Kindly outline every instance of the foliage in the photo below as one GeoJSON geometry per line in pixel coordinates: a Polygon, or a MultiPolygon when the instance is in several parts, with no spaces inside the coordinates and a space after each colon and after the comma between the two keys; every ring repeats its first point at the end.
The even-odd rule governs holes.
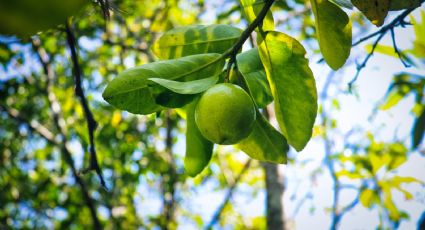
{"type": "MultiPolygon", "coordinates": [[[[326,144],[336,125],[326,111],[326,106],[319,106],[316,80],[322,76],[312,76],[313,54],[320,55],[334,71],[347,66],[352,44],[352,29],[365,22],[355,14],[361,11],[374,25],[381,26],[390,10],[413,10],[424,1],[376,1],[320,0],[257,1],[253,0],[225,1],[213,24],[203,25],[206,1],[160,0],[142,1],[118,0],[85,2],[86,7],[66,13],[49,9],[49,14],[31,11],[39,21],[23,31],[10,31],[32,21],[9,19],[1,6],[12,2],[0,3],[0,33],[8,36],[0,36],[0,198],[0,228],[27,229],[92,229],[151,228],[174,229],[187,222],[199,228],[219,224],[222,228],[247,229],[266,228],[265,216],[244,217],[229,201],[237,185],[242,186],[241,193],[252,198],[264,190],[262,165],[259,161],[283,164],[295,162],[289,153],[291,145],[297,151],[303,150],[316,131],[322,127],[321,137],[326,144]],[[195,120],[195,110],[200,96],[208,89],[224,82],[239,85],[248,93],[255,105],[256,120],[249,135],[233,146],[249,156],[241,155],[233,148],[214,145],[201,134],[195,120]],[[190,201],[205,193],[205,188],[230,194],[210,223],[190,201]],[[96,145],[91,142],[90,124],[86,107],[92,111],[96,122],[94,141],[96,145]],[[107,188],[100,188],[98,177],[92,171],[104,176],[107,188]],[[79,73],[85,92],[75,92],[79,73]],[[110,17],[107,21],[101,11],[108,7],[110,17]],[[41,16],[56,20],[43,24],[41,16]],[[350,15],[346,10],[354,6],[358,8],[350,15]],[[282,21],[281,14],[295,14],[282,21]],[[97,151],[98,162],[89,154],[97,151]],[[77,37],[73,44],[69,31],[77,37]],[[80,98],[87,98],[87,106],[80,98]],[[185,145],[185,153],[180,152],[185,145]]],[[[397,205],[392,196],[394,190],[402,192],[407,200],[414,196],[401,185],[408,183],[424,184],[418,179],[396,175],[396,170],[408,159],[410,150],[400,140],[393,143],[380,142],[369,136],[368,142],[356,145],[357,154],[346,156],[333,149],[326,155],[326,162],[334,179],[336,195],[341,181],[347,178],[361,184],[356,189],[356,201],[368,208],[378,207],[386,212],[390,221],[399,223],[409,217],[397,205]]],[[[425,128],[424,89],[425,83],[422,75],[404,72],[396,75],[381,109],[389,109],[409,95],[414,95],[416,104],[412,110],[417,117],[412,128],[412,149],[420,150],[425,128]]],[[[368,50],[389,54],[423,70],[425,13],[421,23],[412,20],[416,34],[413,49],[391,52],[390,47],[374,44],[368,50]]],[[[342,216],[350,207],[340,212],[336,201],[333,209],[334,217],[342,216]]]]}

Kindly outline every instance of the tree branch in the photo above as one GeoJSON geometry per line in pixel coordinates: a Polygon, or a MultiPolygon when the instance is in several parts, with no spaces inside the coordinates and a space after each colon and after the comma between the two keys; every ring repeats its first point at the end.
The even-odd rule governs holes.
{"type": "MultiPolygon", "coordinates": [[[[411,8],[404,11],[390,22],[386,25],[382,27],[377,31],[362,38],[352,44],[352,47],[356,46],[374,37],[379,36],[375,41],[372,46],[372,50],[368,54],[362,62],[362,63],[357,65],[357,70],[355,75],[352,80],[348,84],[350,92],[354,83],[358,78],[361,71],[366,65],[373,54],[377,46],[386,33],[389,31],[391,32],[394,50],[405,67],[409,66],[403,61],[403,56],[398,49],[396,45],[394,33],[394,28],[399,26],[403,27],[409,24],[404,20],[410,13],[417,8],[411,8]]],[[[422,4],[425,1],[425,0],[422,0],[422,4]]]]}
{"type": "Polygon", "coordinates": [[[174,221],[174,214],[176,202],[175,195],[175,187],[178,180],[177,176],[178,176],[176,171],[175,160],[172,152],[173,142],[173,138],[172,131],[175,124],[172,118],[169,110],[165,111],[166,126],[166,130],[165,147],[166,145],[165,154],[165,158],[168,165],[168,169],[167,174],[162,176],[162,185],[163,205],[162,216],[165,218],[160,223],[162,229],[170,229],[170,225],[172,225],[174,221]]]}
{"type": "Polygon", "coordinates": [[[250,158],[245,164],[241,171],[236,178],[233,184],[229,187],[227,192],[223,201],[216,211],[208,224],[205,228],[207,230],[208,230],[212,229],[215,224],[219,221],[222,213],[225,207],[230,200],[236,187],[244,174],[246,172],[250,165],[252,160],[250,158]]]}
{"type": "Polygon", "coordinates": [[[32,44],[33,48],[36,53],[43,68],[45,74],[47,78],[46,83],[46,92],[49,103],[53,116],[54,123],[58,131],[61,140],[59,144],[55,142],[61,148],[61,152],[64,159],[70,168],[73,176],[80,187],[84,199],[86,204],[90,211],[93,223],[93,228],[97,230],[102,229],[99,219],[97,215],[96,208],[94,202],[90,196],[86,185],[82,179],[79,175],[75,167],[72,157],[71,151],[68,146],[68,141],[66,135],[66,131],[65,121],[62,117],[59,103],[53,91],[53,81],[55,77],[54,72],[49,62],[49,59],[44,49],[40,47],[40,40],[32,40],[32,44]]]}
{"type": "Polygon", "coordinates": [[[239,51],[242,47],[246,40],[250,38],[251,34],[263,21],[269,10],[273,4],[275,0],[265,0],[265,3],[263,7],[254,20],[251,24],[249,24],[248,28],[244,30],[236,43],[228,50],[221,56],[225,58],[230,57],[230,59],[228,63],[227,74],[227,79],[228,79],[231,67],[236,60],[236,56],[239,51]]]}
{"type": "Polygon", "coordinates": [[[35,120],[28,121],[20,114],[18,110],[12,108],[8,108],[0,105],[0,111],[2,110],[6,112],[8,116],[16,120],[17,122],[26,124],[29,127],[30,131],[37,133],[42,137],[48,142],[54,145],[60,144],[56,141],[55,135],[47,128],[35,120]]]}
{"type": "Polygon", "coordinates": [[[81,105],[83,109],[85,117],[87,122],[90,147],[89,145],[90,161],[89,167],[83,170],[83,172],[87,172],[91,170],[95,170],[100,180],[102,186],[106,189],[106,184],[103,178],[101,170],[98,163],[95,145],[94,138],[94,134],[97,124],[89,107],[85,96],[82,87],[82,76],[80,66],[78,60],[78,56],[76,48],[77,44],[75,37],[71,29],[70,25],[69,20],[65,23],[67,38],[67,42],[70,50],[73,67],[74,78],[75,86],[75,94],[80,100],[81,105]]]}

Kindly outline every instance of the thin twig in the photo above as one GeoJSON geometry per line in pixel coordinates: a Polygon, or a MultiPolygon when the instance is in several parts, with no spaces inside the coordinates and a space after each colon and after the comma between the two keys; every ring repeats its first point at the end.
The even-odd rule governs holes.
{"type": "Polygon", "coordinates": [[[357,70],[355,75],[352,80],[348,83],[350,93],[352,91],[352,87],[355,82],[358,78],[362,69],[366,66],[369,60],[373,55],[375,50],[381,39],[382,39],[386,32],[385,33],[381,33],[374,43],[373,43],[371,51],[368,54],[361,64],[357,64],[357,70]]]}
{"type": "MultiPolygon", "coordinates": [[[[352,80],[348,83],[349,91],[352,91],[352,87],[354,83],[358,78],[362,69],[365,67],[371,57],[374,53],[377,46],[386,33],[390,31],[392,36],[393,44],[394,49],[404,66],[408,67],[407,63],[403,59],[402,55],[398,49],[396,45],[394,32],[394,28],[399,26],[404,27],[410,23],[405,22],[405,18],[413,11],[417,8],[411,8],[404,11],[390,22],[386,25],[382,27],[377,31],[362,38],[352,44],[352,47],[356,46],[374,37],[378,36],[378,37],[373,44],[372,49],[365,58],[361,64],[357,65],[357,70],[355,75],[352,80]]],[[[423,3],[425,0],[420,1],[423,3]]]]}
{"type": "Polygon", "coordinates": [[[79,185],[86,204],[89,208],[93,223],[93,228],[97,230],[103,229],[98,218],[95,205],[93,199],[90,197],[87,186],[79,175],[75,167],[71,152],[68,146],[68,142],[66,134],[66,130],[65,121],[61,114],[59,103],[53,91],[53,81],[55,77],[54,72],[49,62],[49,59],[44,49],[40,47],[40,40],[32,40],[32,44],[33,48],[37,55],[42,66],[47,79],[46,80],[46,94],[53,116],[54,123],[59,134],[61,141],[59,142],[59,146],[64,159],[70,168],[73,175],[78,185],[79,185]]]}
{"type": "Polygon", "coordinates": [[[391,31],[391,35],[394,51],[394,52],[398,55],[399,59],[404,66],[404,67],[408,68],[406,67],[411,67],[411,65],[406,62],[405,63],[404,57],[402,53],[398,48],[396,42],[395,34],[394,32],[394,28],[391,28],[390,33],[391,31]]]}
{"type": "Polygon", "coordinates": [[[382,27],[377,31],[366,36],[360,39],[352,44],[352,47],[356,46],[380,34],[388,32],[390,29],[399,26],[404,26],[408,24],[408,23],[403,20],[410,14],[410,13],[416,9],[417,8],[411,8],[404,11],[390,22],[386,25],[382,27]]]}
{"type": "Polygon", "coordinates": [[[220,219],[222,213],[225,207],[230,200],[236,187],[244,174],[246,172],[250,165],[252,160],[250,158],[245,164],[241,171],[236,178],[233,184],[229,187],[227,192],[223,201],[216,211],[208,224],[205,228],[206,230],[210,230],[220,219]]]}
{"type": "Polygon", "coordinates": [[[109,0],[97,0],[97,1],[101,7],[102,12],[105,19],[108,20],[110,19],[110,14],[109,10],[111,9],[110,5],[109,0]]]}
{"type": "Polygon", "coordinates": [[[275,0],[266,0],[264,5],[263,7],[254,20],[248,27],[248,28],[244,30],[236,43],[228,50],[221,56],[224,57],[230,57],[230,59],[228,63],[228,70],[227,68],[228,73],[228,75],[231,68],[236,59],[236,56],[239,51],[242,47],[246,40],[250,38],[252,32],[260,25],[261,25],[264,19],[275,0]]]}
{"type": "Polygon", "coordinates": [[[80,102],[83,108],[84,114],[87,122],[90,147],[89,145],[90,161],[89,167],[82,171],[87,172],[93,170],[95,170],[100,180],[101,185],[106,189],[106,184],[103,178],[101,170],[98,163],[94,139],[94,134],[97,124],[90,109],[83,91],[82,86],[82,76],[80,66],[78,60],[78,56],[76,48],[77,43],[74,35],[71,29],[70,25],[69,20],[65,23],[67,38],[67,42],[70,50],[73,67],[74,78],[75,86],[75,92],[76,96],[80,99],[80,102]]]}

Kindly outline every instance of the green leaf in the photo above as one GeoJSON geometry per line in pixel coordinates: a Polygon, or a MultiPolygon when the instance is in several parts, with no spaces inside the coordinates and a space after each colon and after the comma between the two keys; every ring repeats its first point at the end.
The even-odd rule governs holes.
{"type": "Polygon", "coordinates": [[[352,39],[352,25],[350,20],[346,13],[337,6],[327,0],[310,0],[315,18],[316,32],[321,52],[326,62],[332,69],[336,70],[343,66],[350,54],[352,39]]]}
{"type": "MultiPolygon", "coordinates": [[[[258,14],[264,6],[265,2],[264,0],[240,0],[240,3],[243,8],[243,11],[248,22],[251,23],[254,21],[258,14]]],[[[263,31],[270,31],[274,30],[274,20],[271,11],[269,11],[264,19],[262,24],[260,25],[263,31]]]]}
{"type": "Polygon", "coordinates": [[[419,146],[419,145],[422,141],[424,136],[425,126],[425,110],[424,108],[421,114],[418,118],[416,118],[413,128],[412,134],[413,138],[412,147],[414,149],[419,146]]]}
{"type": "Polygon", "coordinates": [[[408,150],[407,149],[403,143],[394,143],[389,146],[389,154],[385,154],[388,155],[389,155],[390,160],[388,162],[387,166],[387,170],[393,170],[397,168],[401,165],[407,161],[407,154],[408,150]]]}
{"type": "Polygon", "coordinates": [[[408,92],[398,91],[393,91],[388,97],[383,105],[380,106],[380,109],[385,111],[393,107],[399,103],[405,97],[408,92]]]}
{"type": "Polygon", "coordinates": [[[153,98],[154,98],[156,104],[169,108],[180,108],[191,102],[196,96],[197,95],[191,94],[179,94],[160,86],[159,86],[152,90],[151,90],[153,98]]]}
{"type": "Polygon", "coordinates": [[[331,2],[342,7],[344,7],[348,9],[352,9],[353,7],[353,6],[350,0],[330,0],[330,2],[331,2]]]}
{"type": "Polygon", "coordinates": [[[416,178],[412,177],[408,177],[394,176],[394,177],[390,179],[390,184],[395,187],[399,187],[402,183],[418,183],[422,185],[424,185],[424,182],[416,178]]]}
{"type": "Polygon", "coordinates": [[[406,9],[419,7],[421,4],[421,0],[391,0],[390,3],[389,10],[394,11],[406,9]]]}
{"type": "Polygon", "coordinates": [[[396,221],[400,220],[401,216],[399,209],[398,209],[393,201],[392,197],[391,190],[390,188],[383,188],[382,191],[384,199],[383,200],[384,207],[388,212],[389,216],[391,220],[396,221]]]}
{"type": "Polygon", "coordinates": [[[341,170],[336,173],[336,175],[338,178],[342,177],[346,177],[350,179],[359,179],[363,178],[363,175],[359,174],[360,173],[355,171],[353,172],[349,171],[345,169],[341,170]]]}
{"type": "Polygon", "coordinates": [[[223,53],[233,46],[234,44],[239,38],[242,32],[239,28],[227,25],[210,25],[206,26],[202,25],[193,25],[189,26],[178,27],[168,31],[159,38],[154,44],[152,49],[155,55],[162,59],[170,59],[182,57],[190,55],[206,53],[223,53]]]}
{"type": "Polygon", "coordinates": [[[362,12],[374,25],[379,26],[383,25],[385,19],[387,15],[390,8],[390,2],[393,0],[366,0],[368,1],[362,0],[351,0],[352,4],[362,12]]]}
{"type": "Polygon", "coordinates": [[[187,123],[186,138],[186,153],[184,161],[184,167],[187,174],[193,177],[200,173],[208,164],[211,158],[212,154],[213,147],[213,143],[204,138],[200,132],[195,122],[195,110],[198,100],[194,100],[194,101],[186,106],[186,119],[187,123]]]}
{"type": "Polygon", "coordinates": [[[149,78],[148,80],[153,82],[166,88],[173,92],[180,94],[197,94],[205,91],[209,88],[215,84],[216,84],[219,79],[218,75],[215,76],[206,78],[198,80],[183,82],[176,81],[159,78],[149,78]]]}
{"type": "Polygon", "coordinates": [[[268,80],[273,94],[276,116],[278,122],[281,129],[289,144],[299,151],[303,149],[311,137],[314,123],[317,113],[317,94],[315,82],[313,74],[308,65],[308,60],[304,57],[306,52],[302,45],[295,39],[282,33],[276,32],[267,32],[264,40],[260,44],[260,57],[265,68],[268,80]]]}
{"type": "Polygon", "coordinates": [[[148,78],[161,78],[171,80],[189,81],[214,76],[220,73],[224,65],[224,61],[220,54],[199,54],[172,60],[154,62],[137,67],[129,69],[121,73],[108,84],[102,95],[107,102],[119,109],[126,110],[132,113],[139,114],[150,114],[164,109],[155,102],[154,93],[158,95],[158,92],[153,92],[148,85],[148,78]]]}
{"type": "Polygon", "coordinates": [[[413,55],[417,57],[418,58],[425,58],[425,11],[421,10],[423,11],[420,11],[421,17],[421,21],[416,20],[414,17],[410,17],[411,22],[413,26],[415,33],[415,38],[414,43],[413,41],[414,46],[412,50],[413,55]]]}
{"type": "Polygon", "coordinates": [[[243,151],[252,158],[257,160],[270,162],[277,163],[287,163],[287,154],[289,147],[284,136],[273,127],[269,123],[257,110],[257,118],[255,122],[253,130],[249,136],[235,146],[243,151]]]}
{"type": "Polygon", "coordinates": [[[365,190],[361,191],[359,198],[360,202],[363,206],[367,208],[371,208],[372,204],[376,202],[379,198],[377,193],[376,192],[376,191],[369,189],[363,189],[365,190]]]}
{"type": "Polygon", "coordinates": [[[255,102],[258,107],[262,108],[268,105],[273,101],[273,97],[271,91],[263,65],[262,64],[257,47],[248,51],[238,54],[236,58],[239,71],[245,79],[251,95],[255,102]]]}

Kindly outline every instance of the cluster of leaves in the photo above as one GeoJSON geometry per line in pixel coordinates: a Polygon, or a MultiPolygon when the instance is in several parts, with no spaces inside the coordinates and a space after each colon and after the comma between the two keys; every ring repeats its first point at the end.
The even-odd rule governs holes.
{"type": "MultiPolygon", "coordinates": [[[[147,108],[159,116],[135,116],[112,108],[98,101],[97,95],[88,98],[99,126],[96,133],[96,142],[109,192],[99,190],[95,176],[83,175],[89,192],[96,204],[100,220],[105,228],[133,228],[176,227],[175,220],[166,219],[168,214],[140,213],[140,200],[153,200],[144,192],[138,192],[143,185],[162,196],[164,205],[178,183],[180,201],[176,208],[184,218],[188,218],[202,228],[205,217],[184,206],[198,194],[190,191],[204,192],[199,187],[209,180],[217,178],[219,190],[229,188],[235,179],[231,172],[243,171],[244,164],[229,153],[212,155],[211,166],[202,172],[205,177],[187,181],[178,154],[170,161],[169,150],[163,148],[165,126],[170,119],[173,144],[182,131],[187,133],[187,153],[199,154],[196,148],[212,148],[212,144],[194,143],[199,138],[193,118],[193,103],[201,93],[212,85],[224,81],[227,75],[225,62],[233,55],[225,55],[239,39],[243,31],[233,27],[220,25],[179,27],[186,33],[173,28],[154,43],[156,35],[177,26],[198,23],[199,8],[203,8],[202,1],[182,9],[182,1],[166,0],[138,1],[113,1],[125,13],[114,13],[106,25],[102,17],[87,10],[75,18],[75,32],[80,38],[80,60],[88,94],[101,91],[105,84],[118,74],[132,74],[131,70],[123,71],[133,64],[142,66],[133,70],[143,72],[144,80],[134,82],[145,86],[114,106],[129,105],[123,109],[141,111],[147,108]],[[148,48],[155,43],[154,53],[163,61],[141,65],[155,60],[148,48]],[[156,113],[168,107],[175,108],[176,113],[156,113]],[[204,45],[186,43],[186,39],[200,41],[204,45]],[[187,123],[180,123],[177,114],[187,118],[187,123]],[[199,63],[212,65],[200,70],[199,63]],[[217,38],[224,35],[224,41],[217,38]],[[174,42],[175,47],[167,46],[174,42]]],[[[8,75],[0,83],[0,227],[25,228],[93,228],[89,218],[90,214],[62,153],[64,147],[71,145],[78,149],[72,152],[78,167],[89,158],[81,157],[79,149],[89,149],[89,144],[83,112],[76,98],[71,96],[74,90],[64,33],[52,30],[38,35],[41,41],[41,47],[32,47],[26,39],[12,44],[0,42],[0,61],[8,75]],[[40,48],[47,53],[54,77],[49,80],[37,56],[40,48]],[[53,117],[58,104],[65,132],[61,134],[53,117]],[[53,105],[50,100],[53,94],[59,102],[53,105]],[[56,141],[49,142],[50,133],[56,141]]],[[[259,48],[234,55],[235,63],[228,80],[246,88],[260,110],[274,101],[282,134],[272,127],[262,115],[258,116],[253,133],[237,146],[253,158],[280,163],[286,161],[287,142],[297,149],[302,149],[310,137],[315,115],[314,84],[302,47],[295,39],[274,30],[273,16],[269,10],[257,32],[259,48]]],[[[336,69],[343,65],[348,56],[352,30],[345,14],[337,5],[350,8],[349,0],[312,1],[320,47],[329,66],[336,69]],[[328,10],[340,16],[327,15],[328,10]],[[334,43],[325,43],[330,38],[334,43]]],[[[398,189],[395,182],[387,186],[386,181],[415,182],[408,178],[386,177],[382,182],[365,187],[361,200],[368,207],[384,204],[393,208],[386,192],[380,192],[379,187],[398,189]]],[[[255,217],[250,220],[236,213],[228,203],[222,212],[230,218],[222,221],[223,225],[245,229],[250,225],[256,227],[265,225],[264,217],[255,217]],[[235,216],[239,223],[235,225],[231,219],[235,216]]],[[[263,174],[255,161],[244,181],[256,192],[263,188],[263,174]]],[[[241,1],[246,18],[252,23],[267,1],[241,1]]],[[[421,99],[418,86],[424,87],[412,73],[400,78],[400,85],[408,78],[410,88],[421,99]]],[[[306,1],[276,1],[274,6],[290,11],[306,1]]],[[[389,165],[385,147],[372,152],[389,165]]],[[[239,10],[239,3],[221,18],[226,22],[227,16],[239,10]]],[[[314,24],[304,15],[299,18],[307,27],[314,24]]],[[[418,40],[415,51],[423,50],[423,40],[418,40]]],[[[302,37],[314,37],[313,31],[305,30],[302,37]]],[[[423,117],[416,121],[415,127],[423,127],[423,117]]],[[[371,173],[353,171],[370,179],[371,173]]],[[[403,213],[392,211],[392,216],[403,218],[403,213]]],[[[398,143],[388,148],[403,151],[398,143]]],[[[416,1],[390,1],[402,4],[416,1]]],[[[358,158],[352,157],[350,161],[356,162],[358,158]]],[[[208,163],[208,156],[201,167],[208,163]]],[[[369,161],[365,155],[363,161],[369,161]]]]}
{"type": "MultiPolygon", "coordinates": [[[[232,62],[228,62],[228,67],[224,69],[226,58],[235,59],[235,64],[233,82],[246,88],[258,108],[263,108],[274,100],[276,114],[283,136],[269,124],[258,110],[253,132],[236,146],[256,160],[285,163],[288,147],[286,140],[299,151],[304,148],[311,136],[317,109],[317,94],[313,75],[305,58],[305,50],[297,40],[281,32],[273,31],[274,26],[271,12],[267,11],[262,26],[258,28],[259,34],[257,42],[258,47],[236,55],[240,45],[241,30],[227,25],[189,26],[172,29],[161,36],[153,46],[153,52],[162,60],[126,70],[109,83],[103,94],[104,99],[116,107],[137,114],[148,114],[157,112],[167,108],[183,108],[187,122],[185,168],[194,168],[190,165],[194,162],[202,165],[196,166],[197,170],[189,173],[196,176],[208,163],[212,154],[212,144],[201,135],[195,123],[194,116],[195,103],[190,103],[200,94],[218,82],[229,81],[226,69],[231,68],[232,62]],[[205,159],[195,161],[192,158],[205,159]]],[[[265,5],[273,2],[259,4],[253,1],[243,1],[241,2],[249,22],[258,21],[256,12],[266,9],[265,5]]]]}
{"type": "Polygon", "coordinates": [[[412,177],[405,177],[397,175],[396,170],[401,165],[406,162],[408,150],[401,142],[389,143],[377,142],[370,133],[368,136],[369,143],[364,149],[364,153],[359,149],[355,150],[356,154],[347,156],[343,154],[332,156],[337,157],[343,168],[336,173],[338,179],[346,177],[352,180],[361,181],[362,185],[359,190],[359,200],[362,205],[367,208],[371,208],[376,205],[383,209],[392,222],[399,223],[401,220],[410,218],[408,214],[399,210],[394,202],[392,192],[396,190],[404,194],[406,200],[412,199],[413,195],[402,187],[403,184],[416,183],[424,185],[424,182],[412,177]]]}
{"type": "MultiPolygon", "coordinates": [[[[240,2],[248,22],[256,27],[258,48],[236,54],[247,37],[238,29],[228,25],[190,26],[175,28],[162,35],[153,45],[153,52],[161,60],[121,72],[108,86],[103,93],[104,99],[116,107],[137,114],[148,114],[157,112],[167,108],[177,108],[184,112],[188,124],[186,158],[200,158],[196,171],[189,174],[196,175],[207,165],[212,154],[212,143],[205,139],[199,132],[194,121],[194,111],[196,104],[191,102],[214,84],[229,80],[229,71],[236,60],[234,72],[236,72],[233,83],[243,86],[250,94],[259,109],[274,101],[277,120],[283,136],[269,124],[259,112],[254,130],[248,138],[236,145],[254,159],[279,163],[286,162],[287,142],[297,150],[302,150],[310,138],[317,111],[317,95],[314,77],[305,58],[305,49],[297,40],[283,33],[274,30],[273,14],[269,9],[274,1],[262,1],[242,0],[240,2]],[[230,58],[225,69],[225,60],[230,58]]],[[[352,37],[352,26],[349,17],[337,4],[347,8],[354,5],[363,12],[370,21],[378,26],[382,25],[388,11],[416,7],[420,5],[420,1],[406,4],[402,1],[374,2],[345,1],[310,0],[315,17],[317,38],[324,59],[332,69],[336,70],[343,66],[350,53],[352,37]]],[[[249,28],[243,33],[252,33],[249,28]]],[[[195,162],[188,159],[184,162],[195,162]]],[[[185,168],[193,168],[188,164],[185,168]]]]}

